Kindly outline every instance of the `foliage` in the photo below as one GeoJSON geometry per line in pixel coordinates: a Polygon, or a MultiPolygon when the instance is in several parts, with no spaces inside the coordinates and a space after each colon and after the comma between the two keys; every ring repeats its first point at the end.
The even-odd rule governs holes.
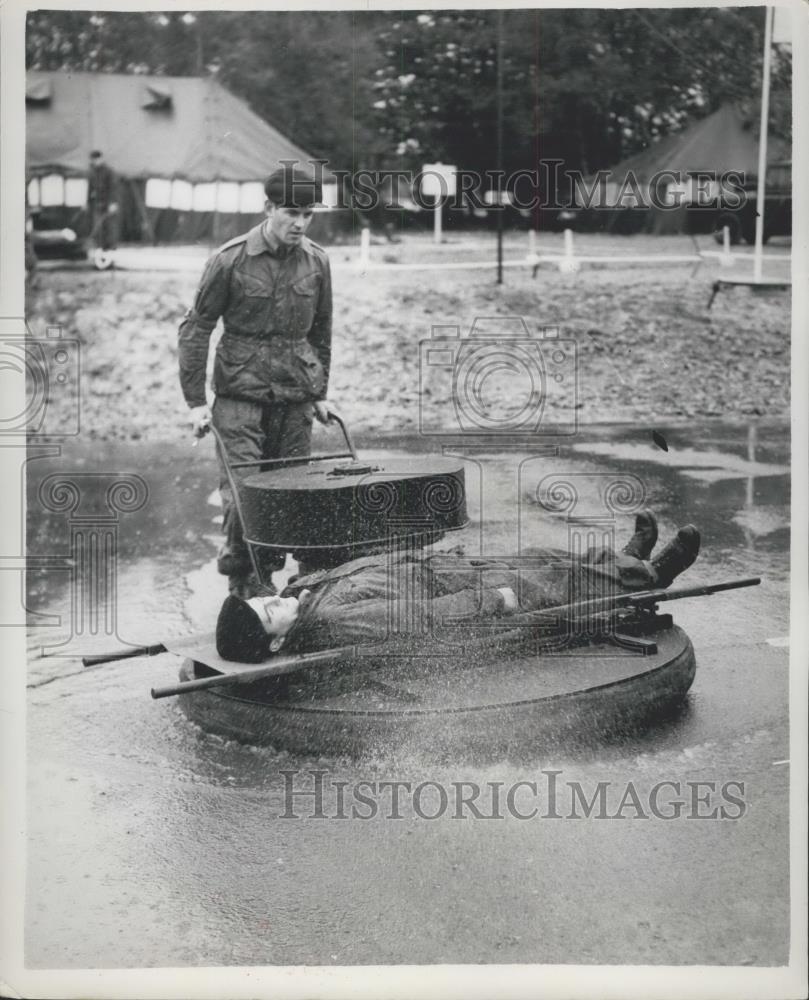
{"type": "MultiPolygon", "coordinates": [[[[498,11],[457,9],[440,11],[152,12],[33,11],[28,14],[27,65],[36,68],[187,75],[216,72],[222,82],[303,147],[345,169],[387,166],[417,167],[425,161],[442,160],[470,169],[493,169],[495,160],[498,11]]],[[[760,90],[764,7],[704,8],[662,9],[584,8],[506,11],[502,12],[503,156],[506,171],[535,167],[538,159],[563,159],[568,167],[590,170],[609,165],[730,100],[744,104],[756,120],[760,90]]],[[[788,50],[781,49],[773,70],[772,128],[789,137],[791,67],[788,50]]]]}

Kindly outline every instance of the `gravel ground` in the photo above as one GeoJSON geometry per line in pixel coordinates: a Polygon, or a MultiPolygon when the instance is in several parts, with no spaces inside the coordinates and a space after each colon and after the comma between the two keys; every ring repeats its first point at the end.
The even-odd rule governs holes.
{"type": "MultiPolygon", "coordinates": [[[[357,249],[343,246],[332,250],[335,297],[334,356],[330,393],[356,433],[412,431],[419,427],[419,342],[430,337],[433,326],[457,326],[466,333],[476,317],[523,317],[532,333],[545,326],[557,327],[560,337],[576,340],[578,357],[578,397],[562,391],[547,402],[557,418],[568,419],[575,409],[580,424],[622,421],[670,423],[698,418],[746,419],[752,416],[783,418],[789,414],[790,308],[788,295],[737,289],[720,294],[710,312],[705,308],[714,278],[726,272],[711,260],[698,266],[649,264],[585,265],[578,274],[563,274],[551,263],[542,264],[535,279],[528,268],[509,268],[499,288],[490,270],[384,269],[361,272],[354,263],[357,249]]],[[[41,270],[29,299],[29,324],[36,337],[55,324],[81,344],[82,431],[92,438],[166,440],[186,433],[184,404],[177,383],[176,332],[181,316],[193,298],[198,276],[192,272],[113,271],[102,273],[75,267],[41,270]]],[[[456,247],[433,248],[426,237],[410,237],[400,244],[372,247],[373,263],[443,262],[482,259],[464,236],[456,247]]],[[[688,238],[577,236],[577,252],[610,255],[694,252],[688,238]]],[[[445,393],[420,394],[424,415],[432,426],[456,427],[445,393]]],[[[514,381],[505,376],[487,380],[483,405],[496,414],[503,405],[514,405],[514,381]]],[[[527,241],[509,239],[506,260],[525,255],[527,241]]],[[[539,252],[558,252],[561,236],[540,239],[539,252]]],[[[787,263],[769,262],[768,272],[785,273],[787,263]]],[[[784,254],[785,247],[773,247],[767,253],[784,254]]],[[[737,267],[750,270],[749,259],[737,267]]]]}

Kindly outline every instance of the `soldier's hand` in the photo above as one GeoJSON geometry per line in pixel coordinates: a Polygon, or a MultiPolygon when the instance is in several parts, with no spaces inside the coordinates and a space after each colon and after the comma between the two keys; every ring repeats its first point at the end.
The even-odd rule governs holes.
{"type": "Polygon", "coordinates": [[[313,403],[314,415],[320,423],[325,424],[330,420],[332,416],[341,417],[339,412],[334,405],[327,400],[321,400],[313,403]]]}
{"type": "Polygon", "coordinates": [[[211,424],[211,412],[209,406],[207,404],[200,406],[192,407],[189,412],[189,418],[195,438],[201,438],[209,431],[211,424]]]}

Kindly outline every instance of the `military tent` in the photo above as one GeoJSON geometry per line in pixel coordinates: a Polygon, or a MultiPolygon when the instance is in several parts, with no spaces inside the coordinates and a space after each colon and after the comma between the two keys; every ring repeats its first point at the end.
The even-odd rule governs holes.
{"type": "MultiPolygon", "coordinates": [[[[35,209],[62,207],[80,227],[86,206],[89,153],[98,148],[117,175],[123,239],[153,241],[224,240],[250,227],[261,217],[264,203],[263,180],[283,161],[294,161],[322,168],[325,190],[333,205],[336,198],[334,176],[305,151],[258,116],[213,77],[203,78],[95,73],[30,71],[26,79],[26,158],[29,204],[35,209]]],[[[315,221],[321,235],[333,220],[327,211],[315,221]]]]}
{"type": "MultiPolygon", "coordinates": [[[[698,172],[711,172],[718,178],[729,172],[743,174],[748,181],[757,174],[759,144],[757,113],[753,118],[735,104],[725,104],[716,111],[679,132],[670,134],[652,143],[645,149],[609,169],[604,189],[606,205],[610,207],[598,213],[607,229],[633,231],[644,229],[655,232],[677,232],[699,227],[699,209],[692,204],[698,172]],[[649,185],[656,180],[661,202],[667,200],[671,203],[649,207],[649,185]],[[641,191],[644,207],[634,207],[633,190],[641,191]],[[679,176],[679,181],[670,177],[670,172],[679,176]],[[676,200],[681,202],[680,207],[673,207],[676,200]]],[[[792,156],[789,143],[770,134],[768,145],[768,162],[787,160],[792,156]]],[[[717,189],[709,184],[716,195],[717,189]]]]}

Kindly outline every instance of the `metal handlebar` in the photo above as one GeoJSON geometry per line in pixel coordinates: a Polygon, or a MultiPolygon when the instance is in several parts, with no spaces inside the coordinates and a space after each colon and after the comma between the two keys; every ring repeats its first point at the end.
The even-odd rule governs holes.
{"type": "MultiPolygon", "coordinates": [[[[286,467],[318,461],[326,461],[345,458],[351,458],[354,462],[358,461],[358,455],[347,427],[342,418],[335,414],[330,414],[329,421],[337,423],[341,427],[348,451],[342,452],[302,456],[291,456],[274,459],[259,459],[233,463],[227,463],[226,455],[224,460],[231,470],[259,466],[279,466],[286,467]]],[[[208,427],[214,434],[220,447],[220,451],[224,449],[220,438],[213,425],[209,423],[208,427]]]]}
{"type": "Polygon", "coordinates": [[[206,430],[210,430],[213,435],[229,486],[237,516],[239,520],[253,571],[257,580],[263,585],[265,584],[252,542],[248,541],[238,486],[232,470],[249,467],[274,465],[286,467],[318,461],[333,460],[340,458],[351,458],[354,462],[358,462],[358,455],[345,422],[337,414],[331,413],[328,422],[336,422],[342,430],[348,451],[344,452],[322,455],[292,457],[277,459],[262,459],[236,463],[230,463],[222,437],[210,421],[206,426],[206,430]]]}
{"type": "Polygon", "coordinates": [[[350,434],[344,420],[334,412],[329,415],[329,422],[336,422],[342,431],[348,448],[354,461],[358,460],[357,452],[350,434]]]}

